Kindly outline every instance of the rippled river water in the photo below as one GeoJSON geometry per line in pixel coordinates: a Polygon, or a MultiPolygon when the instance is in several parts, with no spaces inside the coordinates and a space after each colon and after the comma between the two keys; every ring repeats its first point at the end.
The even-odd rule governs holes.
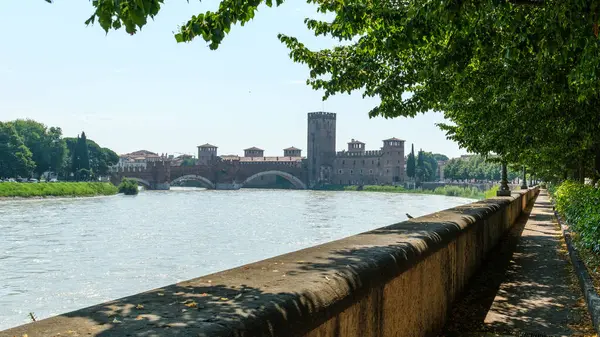
{"type": "Polygon", "coordinates": [[[28,322],[28,313],[33,312],[40,319],[143,291],[337,239],[404,220],[406,213],[418,216],[467,203],[470,199],[430,195],[356,192],[335,192],[264,190],[214,191],[195,189],[176,189],[169,191],[148,191],[133,197],[123,195],[96,198],[0,201],[0,330],[28,322]]]}

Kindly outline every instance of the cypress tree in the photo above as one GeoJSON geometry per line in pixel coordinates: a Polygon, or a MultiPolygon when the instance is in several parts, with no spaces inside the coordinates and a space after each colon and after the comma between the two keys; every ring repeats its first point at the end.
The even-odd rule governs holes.
{"type": "Polygon", "coordinates": [[[77,135],[77,141],[73,147],[72,149],[71,160],[71,172],[74,176],[76,180],[77,178],[77,174],[79,167],[78,149],[79,145],[79,135],[77,135]]]}
{"type": "Polygon", "coordinates": [[[414,178],[415,176],[415,159],[414,148],[414,144],[412,144],[411,151],[407,159],[407,176],[411,178],[414,178]]]}
{"type": "Polygon", "coordinates": [[[79,169],[84,169],[88,170],[90,169],[90,165],[89,154],[85,132],[82,132],[81,136],[79,140],[80,144],[79,149],[79,169]]]}
{"type": "Polygon", "coordinates": [[[416,174],[419,180],[422,181],[424,176],[426,173],[426,171],[424,161],[424,153],[422,149],[418,152],[417,161],[417,165],[416,174]]]}

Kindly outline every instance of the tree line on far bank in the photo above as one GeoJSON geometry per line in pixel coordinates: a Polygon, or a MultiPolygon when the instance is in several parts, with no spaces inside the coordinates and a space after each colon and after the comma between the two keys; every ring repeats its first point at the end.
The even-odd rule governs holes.
{"type": "Polygon", "coordinates": [[[440,176],[438,170],[438,161],[447,161],[450,159],[445,155],[437,153],[426,152],[421,149],[415,158],[414,145],[412,143],[411,151],[407,157],[406,168],[406,173],[408,177],[418,182],[439,180],[440,176]]]}
{"type": "MultiPolygon", "coordinates": [[[[485,180],[498,181],[501,179],[501,165],[500,163],[488,160],[484,156],[478,155],[474,155],[464,158],[455,158],[448,161],[444,167],[444,178],[454,180],[476,180],[481,181],[485,180]]],[[[509,165],[507,172],[509,180],[513,180],[521,176],[521,171],[512,169],[509,165]]]]}
{"type": "Polygon", "coordinates": [[[21,178],[40,177],[47,172],[51,172],[62,180],[92,180],[108,174],[110,166],[118,163],[119,157],[114,151],[107,148],[103,148],[93,141],[87,138],[84,132],[75,138],[63,137],[61,127],[49,127],[39,122],[32,120],[18,120],[0,123],[0,177],[9,178],[23,177],[21,178]]]}

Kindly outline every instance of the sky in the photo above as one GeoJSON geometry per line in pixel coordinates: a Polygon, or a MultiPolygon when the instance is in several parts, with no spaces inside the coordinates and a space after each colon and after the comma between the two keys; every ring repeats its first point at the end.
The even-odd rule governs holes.
{"type": "Polygon", "coordinates": [[[233,28],[218,50],[211,52],[202,39],[186,44],[177,44],[172,33],[194,14],[216,9],[218,1],[167,1],[158,16],[133,37],[122,30],[105,33],[98,25],[85,26],[84,22],[94,11],[90,1],[62,0],[49,4],[42,0],[0,0],[0,121],[28,118],[62,128],[64,136],[73,137],[84,130],[88,138],[121,154],[143,149],[168,154],[196,154],[198,145],[209,143],[219,146],[219,154],[243,154],[242,149],[255,146],[265,149],[265,155],[281,155],[282,149],[291,146],[306,149],[307,112],[324,110],[337,113],[337,148],[341,151],[352,138],[365,142],[368,150],[379,149],[383,139],[394,137],[406,140],[406,152],[410,151],[410,144],[414,143],[415,148],[456,157],[467,152],[451,141],[434,124],[445,121],[442,114],[432,112],[413,118],[369,118],[367,112],[379,103],[376,98],[363,99],[360,92],[335,96],[323,102],[321,92],[315,91],[305,84],[309,68],[290,60],[287,49],[277,38],[278,32],[293,36],[313,49],[329,48],[338,42],[316,37],[303,24],[304,17],[323,18],[323,14],[317,14],[312,5],[299,1],[289,1],[278,8],[262,7],[251,23],[233,28]]]}

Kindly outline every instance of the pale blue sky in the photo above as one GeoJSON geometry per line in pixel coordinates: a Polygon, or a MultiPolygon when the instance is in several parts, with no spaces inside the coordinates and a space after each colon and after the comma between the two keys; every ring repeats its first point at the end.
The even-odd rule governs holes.
{"type": "Polygon", "coordinates": [[[0,27],[2,46],[0,50],[0,120],[31,118],[52,126],[61,126],[65,136],[74,136],[83,130],[93,140],[120,153],[144,149],[159,152],[195,154],[197,145],[208,142],[219,146],[219,154],[242,154],[242,149],[253,146],[264,148],[267,155],[279,155],[286,146],[306,147],[306,112],[323,110],[337,113],[337,146],[340,151],[352,137],[367,143],[367,149],[379,149],[382,139],[396,137],[407,140],[407,153],[412,142],[418,148],[454,157],[466,152],[446,138],[434,124],[443,120],[441,113],[430,113],[413,119],[401,118],[388,120],[381,118],[369,119],[367,113],[378,101],[374,99],[362,99],[360,93],[333,97],[323,103],[320,94],[306,86],[307,67],[291,62],[286,48],[275,37],[280,32],[295,36],[312,48],[332,46],[334,41],[315,37],[303,24],[303,17],[316,15],[312,6],[299,1],[291,1],[276,9],[262,8],[253,21],[244,27],[235,26],[218,51],[210,51],[202,40],[187,44],[176,44],[172,32],[192,15],[216,7],[219,1],[168,1],[156,19],[135,36],[130,36],[122,30],[105,34],[98,25],[87,27],[83,24],[92,12],[91,2],[79,0],[60,0],[51,5],[41,0],[2,0],[0,4],[0,27]]]}

